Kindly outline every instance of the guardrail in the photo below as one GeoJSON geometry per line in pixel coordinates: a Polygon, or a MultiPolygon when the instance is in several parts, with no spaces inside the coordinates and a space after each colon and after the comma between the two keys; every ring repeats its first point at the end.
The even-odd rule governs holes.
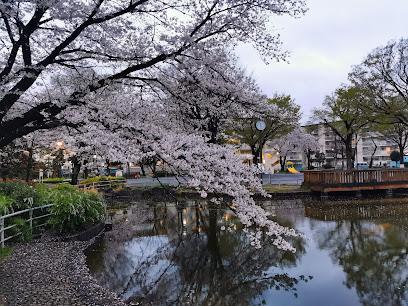
{"type": "Polygon", "coordinates": [[[347,170],[317,171],[304,171],[304,183],[308,185],[331,185],[354,184],[381,183],[404,182],[408,182],[408,169],[371,169],[367,170],[347,170]]]}
{"type": "Polygon", "coordinates": [[[50,204],[37,207],[33,207],[6,215],[0,217],[0,247],[3,248],[5,247],[5,242],[22,234],[21,233],[13,234],[15,235],[6,236],[6,231],[11,229],[17,226],[16,224],[6,225],[6,219],[28,213],[29,218],[25,221],[29,223],[31,231],[33,231],[33,229],[41,227],[47,224],[47,222],[37,224],[33,227],[33,221],[35,220],[42,219],[51,215],[47,209],[47,213],[38,215],[34,217],[34,211],[44,210],[54,205],[53,204],[50,204]]]}
{"type": "Polygon", "coordinates": [[[104,181],[94,182],[86,184],[82,184],[76,185],[81,189],[87,190],[94,189],[102,189],[116,187],[122,185],[123,187],[126,183],[126,180],[107,180],[109,181],[104,181]]]}

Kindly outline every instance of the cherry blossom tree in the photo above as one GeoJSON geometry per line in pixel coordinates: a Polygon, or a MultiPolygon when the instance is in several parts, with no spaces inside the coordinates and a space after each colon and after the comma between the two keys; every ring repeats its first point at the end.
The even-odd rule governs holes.
{"type": "MultiPolygon", "coordinates": [[[[176,86],[186,86],[181,75],[205,72],[198,83],[210,96],[199,96],[196,101],[207,107],[222,95],[244,93],[245,88],[255,88],[248,77],[232,90],[231,83],[237,81],[229,71],[244,75],[226,60],[221,67],[229,67],[222,76],[230,78],[220,82],[220,78],[211,82],[212,73],[208,67],[216,67],[217,58],[205,56],[217,48],[227,45],[233,46],[239,42],[249,42],[256,46],[264,57],[283,59],[285,55],[280,46],[279,35],[268,30],[270,17],[276,15],[300,16],[306,11],[303,0],[233,0],[132,1],[118,0],[70,0],[66,1],[46,0],[21,0],[0,3],[1,23],[0,70],[0,147],[34,131],[67,126],[76,131],[73,142],[78,151],[82,143],[111,160],[132,161],[136,162],[144,158],[154,158],[166,165],[176,174],[189,177],[189,186],[196,189],[204,197],[208,196],[216,203],[223,194],[231,198],[230,206],[241,220],[254,246],[259,247],[262,233],[266,233],[278,248],[295,250],[284,237],[296,235],[295,231],[279,225],[268,218],[268,214],[251,198],[254,191],[266,195],[256,176],[256,170],[243,165],[232,149],[209,140],[203,134],[204,128],[192,131],[183,127],[163,99],[171,84],[166,84],[163,72],[177,73],[176,86]],[[195,65],[200,70],[191,72],[184,63],[193,59],[203,63],[195,65]]],[[[187,92],[176,92],[176,98],[187,92]]],[[[228,104],[232,100],[222,100],[228,104]]]]}
{"type": "Polygon", "coordinates": [[[321,147],[319,143],[317,138],[311,134],[305,131],[300,135],[301,143],[300,147],[302,148],[304,154],[305,154],[307,165],[307,169],[310,170],[312,165],[312,155],[315,154],[320,151],[321,147]]]}
{"type": "Polygon", "coordinates": [[[281,171],[284,171],[288,154],[292,152],[298,152],[307,154],[308,151],[318,151],[319,147],[316,137],[306,132],[300,128],[296,128],[295,130],[280,138],[273,144],[274,149],[279,153],[279,160],[281,168],[281,171]]]}
{"type": "Polygon", "coordinates": [[[256,192],[266,196],[257,177],[257,170],[243,164],[238,156],[234,153],[234,149],[224,145],[209,143],[207,138],[200,133],[187,133],[183,127],[166,114],[163,104],[152,101],[137,99],[133,91],[119,96],[115,95],[115,91],[107,91],[102,94],[93,98],[98,99],[94,106],[98,111],[94,113],[84,112],[81,119],[93,123],[77,127],[81,132],[75,136],[75,141],[88,143],[98,152],[103,152],[104,156],[113,160],[130,161],[137,162],[143,158],[154,158],[161,161],[172,172],[178,176],[189,177],[188,186],[197,190],[204,197],[218,204],[222,197],[231,198],[229,207],[236,213],[245,227],[247,233],[255,247],[260,247],[260,238],[263,232],[271,236],[276,246],[284,249],[295,250],[283,237],[297,235],[294,230],[282,226],[268,218],[268,214],[259,206],[255,203],[251,196],[256,192]]]}
{"type": "Polygon", "coordinates": [[[0,148],[0,163],[2,170],[0,173],[0,177],[6,178],[7,177],[19,177],[28,181],[32,179],[34,165],[39,161],[39,157],[48,149],[54,140],[56,142],[55,138],[53,138],[55,134],[50,131],[44,132],[36,131],[13,141],[13,142],[4,147],[0,148]]]}
{"type": "Polygon", "coordinates": [[[274,107],[267,103],[266,98],[261,92],[254,80],[241,68],[236,65],[237,59],[226,49],[216,49],[199,60],[195,59],[189,59],[172,67],[163,73],[163,90],[168,95],[163,99],[167,111],[187,132],[202,133],[210,143],[221,143],[225,131],[229,123],[239,118],[263,117],[265,113],[275,111],[274,107]]]}
{"type": "Polygon", "coordinates": [[[213,0],[154,1],[150,0],[129,1],[121,0],[108,1],[72,0],[67,1],[47,0],[19,0],[15,1],[1,1],[0,6],[1,21],[0,35],[0,146],[6,145],[15,139],[39,129],[48,129],[69,123],[61,114],[68,107],[85,105],[87,96],[102,90],[110,84],[127,80],[140,84],[155,77],[154,70],[159,66],[182,59],[191,51],[205,51],[221,44],[234,44],[239,41],[253,43],[266,58],[283,58],[285,54],[280,47],[279,35],[268,30],[267,24],[272,15],[283,15],[298,16],[305,12],[305,3],[301,0],[272,1],[258,0],[245,1],[213,0]],[[88,79],[78,87],[55,99],[37,99],[38,92],[46,92],[45,86],[51,77],[60,76],[78,69],[86,70],[90,74],[98,69],[99,73],[88,79]]]}

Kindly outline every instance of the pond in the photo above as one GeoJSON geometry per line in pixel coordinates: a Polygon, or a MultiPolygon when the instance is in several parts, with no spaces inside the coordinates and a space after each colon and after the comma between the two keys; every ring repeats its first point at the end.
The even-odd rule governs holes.
{"type": "Polygon", "coordinates": [[[251,247],[237,219],[232,212],[226,209],[209,208],[204,201],[189,200],[176,203],[166,202],[152,204],[144,201],[130,203],[128,208],[114,210],[110,214],[114,222],[114,230],[106,234],[87,254],[87,262],[91,273],[101,285],[115,292],[124,300],[135,305],[228,305],[317,306],[387,305],[396,306],[408,305],[408,203],[400,203],[396,198],[366,203],[355,203],[351,202],[335,204],[313,203],[303,200],[270,201],[262,203],[279,223],[290,226],[303,233],[303,237],[291,240],[298,252],[294,253],[280,251],[269,244],[266,235],[263,248],[258,250],[251,247]]]}

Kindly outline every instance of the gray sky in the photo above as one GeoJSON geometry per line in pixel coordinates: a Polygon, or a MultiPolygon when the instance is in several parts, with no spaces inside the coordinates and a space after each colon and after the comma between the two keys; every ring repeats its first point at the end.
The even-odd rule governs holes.
{"type": "Polygon", "coordinates": [[[305,16],[299,19],[283,17],[276,17],[273,22],[276,29],[280,34],[286,50],[290,51],[289,63],[279,63],[273,62],[267,65],[263,62],[255,50],[250,46],[240,46],[237,51],[243,65],[253,76],[266,94],[271,95],[275,92],[290,94],[302,106],[303,116],[303,122],[307,121],[312,108],[320,105],[326,95],[332,93],[336,87],[347,81],[347,75],[352,65],[359,64],[371,50],[378,46],[384,45],[390,40],[408,36],[408,0],[307,0],[309,9],[305,16]]]}

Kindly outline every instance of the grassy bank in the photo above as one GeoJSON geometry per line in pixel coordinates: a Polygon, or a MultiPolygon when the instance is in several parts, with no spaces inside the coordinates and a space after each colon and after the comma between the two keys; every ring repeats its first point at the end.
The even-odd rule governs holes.
{"type": "Polygon", "coordinates": [[[12,248],[6,247],[4,248],[0,248],[0,263],[3,260],[12,253],[12,248]]]}

